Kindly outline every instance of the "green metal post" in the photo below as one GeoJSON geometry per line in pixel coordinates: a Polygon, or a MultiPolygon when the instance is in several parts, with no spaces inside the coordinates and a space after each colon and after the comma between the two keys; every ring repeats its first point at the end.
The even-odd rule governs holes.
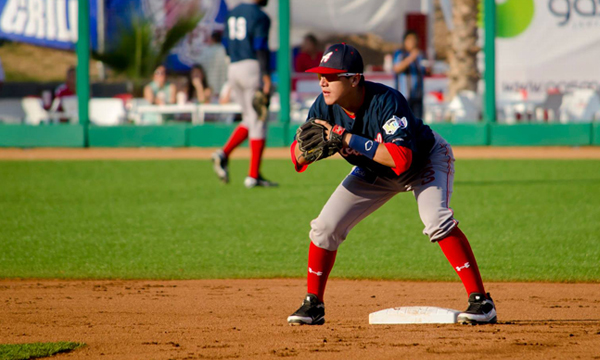
{"type": "MultiPolygon", "coordinates": [[[[76,47],[77,60],[76,79],[76,90],[78,98],[79,123],[85,127],[84,133],[87,134],[87,126],[89,121],[89,108],[90,86],[89,72],[90,50],[90,39],[89,18],[90,14],[89,7],[89,0],[80,0],[78,3],[78,39],[76,47]]],[[[85,146],[87,146],[87,135],[85,137],[85,146]]]]}
{"type": "Polygon", "coordinates": [[[485,110],[485,119],[487,123],[495,122],[496,118],[496,85],[495,72],[496,68],[495,63],[495,49],[496,27],[496,5],[495,0],[485,0],[484,6],[485,42],[484,46],[485,56],[485,71],[484,75],[485,85],[485,102],[484,106],[485,110]]]}
{"type": "Polygon", "coordinates": [[[280,97],[280,105],[281,103],[279,118],[281,123],[283,123],[285,140],[287,145],[290,117],[291,78],[291,60],[290,37],[290,0],[279,0],[279,47],[277,55],[277,63],[278,89],[280,97]]]}

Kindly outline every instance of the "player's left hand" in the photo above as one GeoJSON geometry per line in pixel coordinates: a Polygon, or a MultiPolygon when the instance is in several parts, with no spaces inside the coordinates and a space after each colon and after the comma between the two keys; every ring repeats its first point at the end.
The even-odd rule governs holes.
{"type": "Polygon", "coordinates": [[[252,105],[257,115],[259,121],[266,121],[268,114],[268,108],[270,103],[270,99],[268,95],[263,92],[259,90],[256,90],[252,101],[252,105]]]}

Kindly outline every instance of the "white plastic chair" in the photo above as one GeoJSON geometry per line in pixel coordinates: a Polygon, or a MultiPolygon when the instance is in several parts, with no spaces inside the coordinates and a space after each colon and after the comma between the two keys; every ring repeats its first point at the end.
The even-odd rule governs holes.
{"type": "Polygon", "coordinates": [[[129,101],[128,118],[129,118],[137,125],[142,125],[143,123],[142,116],[143,115],[138,112],[137,107],[145,105],[149,105],[149,102],[143,98],[134,98],[129,101]]]}
{"type": "Polygon", "coordinates": [[[77,96],[65,96],[60,99],[62,106],[62,110],[64,114],[63,116],[69,119],[70,123],[78,123],[79,121],[78,104],[78,100],[77,96]]]}
{"type": "Polygon", "coordinates": [[[112,126],[122,124],[126,117],[126,112],[122,100],[117,98],[91,98],[89,106],[89,114],[90,122],[96,125],[103,126],[112,126]]]}
{"type": "Polygon", "coordinates": [[[21,100],[21,104],[25,114],[25,123],[29,125],[38,125],[45,122],[50,122],[52,119],[49,112],[44,109],[42,99],[38,98],[26,97],[21,100]]]}
{"type": "Polygon", "coordinates": [[[424,108],[423,121],[428,124],[439,122],[444,122],[447,111],[448,104],[429,91],[424,97],[423,102],[424,108]]]}
{"type": "Polygon", "coordinates": [[[542,103],[535,107],[535,120],[539,122],[543,122],[545,121],[552,122],[556,119],[556,115],[560,113],[560,107],[562,103],[563,99],[563,94],[556,92],[548,92],[546,97],[542,103]]]}
{"type": "Polygon", "coordinates": [[[498,122],[508,124],[517,124],[517,117],[521,117],[525,114],[520,114],[517,108],[524,100],[522,92],[516,91],[512,91],[510,92],[502,92],[498,95],[496,103],[498,111],[498,122]]]}
{"type": "Polygon", "coordinates": [[[560,107],[560,123],[577,123],[593,121],[596,113],[600,111],[600,98],[594,90],[588,89],[580,89],[564,95],[562,103],[560,107]]]}
{"type": "Polygon", "coordinates": [[[22,100],[18,98],[12,99],[0,99],[0,122],[16,124],[21,123],[26,116],[22,106],[22,100]]]}
{"type": "Polygon", "coordinates": [[[448,107],[453,123],[473,123],[478,122],[481,112],[480,103],[478,96],[475,92],[465,90],[459,92],[449,104],[448,107]]]}

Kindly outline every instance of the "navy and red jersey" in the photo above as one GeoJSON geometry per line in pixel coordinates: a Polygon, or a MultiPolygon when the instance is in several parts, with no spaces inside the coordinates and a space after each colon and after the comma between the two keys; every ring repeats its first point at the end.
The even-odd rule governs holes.
{"type": "MultiPolygon", "coordinates": [[[[363,104],[353,119],[337,104],[329,106],[325,103],[322,93],[316,100],[309,111],[308,117],[326,120],[331,124],[343,126],[349,132],[377,142],[386,146],[394,158],[394,148],[410,155],[409,159],[410,169],[420,168],[426,163],[435,141],[432,130],[419,119],[413,115],[405,98],[397,91],[385,85],[366,81],[365,86],[365,96],[363,104]]],[[[391,178],[397,177],[402,174],[391,168],[376,162],[350,148],[344,148],[339,153],[350,163],[379,176],[391,178]]]]}
{"type": "Polygon", "coordinates": [[[223,40],[225,46],[232,63],[248,59],[257,59],[256,50],[268,50],[268,38],[270,26],[270,20],[267,14],[262,11],[258,5],[254,4],[240,4],[228,13],[223,40]]]}

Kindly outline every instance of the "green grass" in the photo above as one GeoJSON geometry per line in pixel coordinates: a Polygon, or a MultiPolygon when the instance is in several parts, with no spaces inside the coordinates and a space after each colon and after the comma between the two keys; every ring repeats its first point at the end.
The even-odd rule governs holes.
{"type": "MultiPolygon", "coordinates": [[[[303,277],[306,270],[309,224],[350,168],[343,160],[328,160],[315,164],[304,174],[296,174],[288,160],[267,160],[262,167],[266,176],[282,183],[278,189],[245,189],[242,184],[248,161],[232,161],[232,185],[217,183],[208,161],[175,161],[60,161],[0,162],[0,277],[69,278],[152,278],[169,279],[216,278],[303,277]]],[[[470,240],[486,280],[600,281],[600,161],[537,161],[463,160],[458,162],[452,205],[464,231],[470,240]]],[[[357,226],[339,250],[334,277],[437,280],[456,280],[456,276],[436,244],[431,244],[423,234],[413,194],[400,194],[357,226]]]]}
{"type": "Polygon", "coordinates": [[[0,360],[22,360],[38,358],[51,356],[55,354],[67,352],[84,346],[86,344],[71,342],[54,342],[52,343],[39,343],[17,344],[0,344],[0,360]]]}

